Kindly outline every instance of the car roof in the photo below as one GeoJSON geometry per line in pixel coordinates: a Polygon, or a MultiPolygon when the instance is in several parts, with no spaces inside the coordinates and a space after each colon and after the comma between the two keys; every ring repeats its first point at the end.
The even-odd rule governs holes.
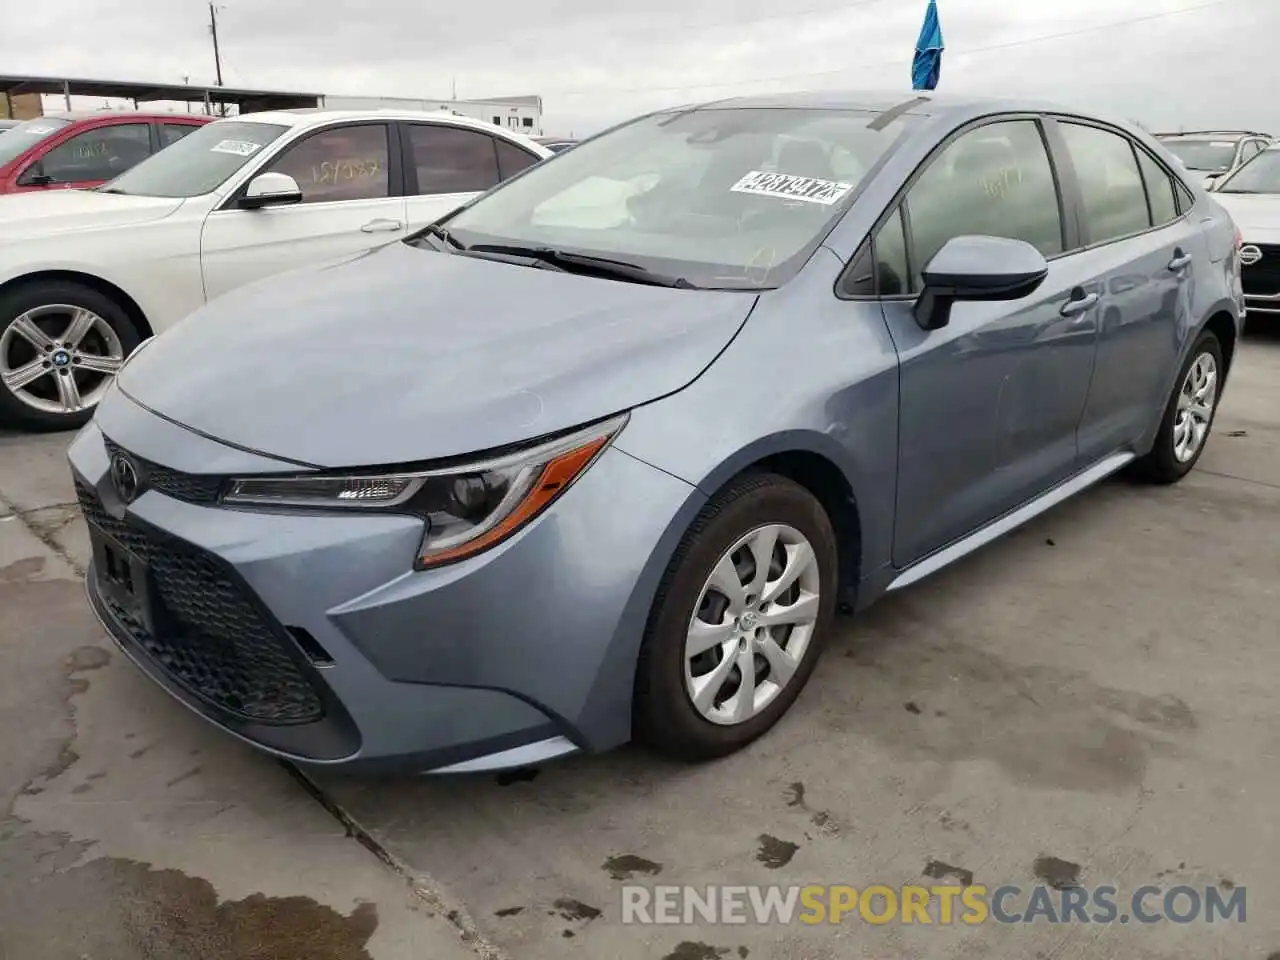
{"type": "Polygon", "coordinates": [[[1270,139],[1270,135],[1261,132],[1232,130],[1219,130],[1217,131],[1202,131],[1156,134],[1158,138],[1164,140],[1192,139],[1196,140],[1209,139],[1242,139],[1252,137],[1261,137],[1270,139]]]}
{"type": "Polygon", "coordinates": [[[444,111],[425,111],[396,108],[384,108],[360,110],[329,110],[318,108],[300,108],[289,110],[256,112],[218,119],[228,121],[271,123],[301,129],[342,121],[383,121],[388,120],[425,121],[456,126],[506,138],[535,148],[544,154],[548,152],[546,147],[533,138],[514,130],[470,117],[465,117],[444,111]]]}
{"type": "Polygon", "coordinates": [[[907,115],[927,117],[981,113],[1032,112],[1078,113],[1078,111],[1058,103],[1023,98],[974,96],[948,93],[940,94],[934,91],[892,92],[870,89],[851,89],[847,90],[822,90],[740,96],[675,107],[672,111],[718,108],[753,108],[855,110],[879,113],[896,109],[907,115]]]}
{"type": "Polygon", "coordinates": [[[186,119],[190,120],[207,121],[215,118],[202,114],[161,111],[132,111],[100,110],[94,111],[82,110],[52,112],[30,119],[34,120],[49,119],[65,120],[76,122],[101,119],[118,119],[122,122],[145,120],[186,119]]]}

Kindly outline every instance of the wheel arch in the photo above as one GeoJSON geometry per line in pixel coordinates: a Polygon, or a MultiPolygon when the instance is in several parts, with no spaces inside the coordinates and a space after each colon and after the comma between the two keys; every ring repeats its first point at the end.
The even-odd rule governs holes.
{"type": "Polygon", "coordinates": [[[60,269],[34,271],[0,282],[0,295],[39,282],[72,282],[88,287],[116,302],[126,313],[134,325],[140,340],[146,340],[155,334],[143,310],[134,298],[117,285],[96,275],[75,270],[60,269]]]}

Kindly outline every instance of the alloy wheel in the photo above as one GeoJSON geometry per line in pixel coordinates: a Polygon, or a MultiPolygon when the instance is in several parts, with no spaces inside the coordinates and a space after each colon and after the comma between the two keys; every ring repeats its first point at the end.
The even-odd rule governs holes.
{"type": "Polygon", "coordinates": [[[11,394],[28,407],[44,413],[73,414],[96,406],[125,360],[121,338],[106,320],[91,310],[69,304],[48,304],[31,309],[19,315],[0,334],[0,381],[11,394]]]}
{"type": "Polygon", "coordinates": [[[1179,394],[1172,435],[1174,456],[1181,464],[1190,461],[1200,450],[1209,431],[1218,394],[1218,374],[1217,363],[1212,354],[1206,351],[1197,356],[1186,374],[1179,394]]]}
{"type": "Polygon", "coordinates": [[[689,698],[700,715],[710,722],[728,726],[746,722],[767,708],[792,679],[803,660],[812,639],[820,609],[820,570],[812,545],[796,528],[774,523],[757,528],[733,544],[719,559],[703,586],[687,631],[685,646],[685,684],[689,698]]]}

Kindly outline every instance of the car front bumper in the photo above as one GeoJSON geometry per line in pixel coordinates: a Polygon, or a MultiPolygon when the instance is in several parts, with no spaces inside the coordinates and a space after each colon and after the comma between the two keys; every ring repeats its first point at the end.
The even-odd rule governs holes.
{"type": "Polygon", "coordinates": [[[196,713],[260,749],[302,764],[369,770],[463,772],[523,766],[579,750],[604,750],[628,740],[635,659],[656,585],[682,515],[700,505],[694,488],[612,447],[557,501],[518,534],[479,556],[435,570],[412,571],[423,522],[407,516],[253,511],[227,508],[201,493],[202,475],[288,469],[282,464],[217,443],[156,417],[113,390],[68,450],[80,502],[96,546],[86,583],[92,608],[119,646],[145,674],[196,713]],[[113,455],[124,452],[143,476],[142,493],[126,505],[118,495],[111,468],[113,455]],[[138,593],[121,592],[119,570],[133,563],[138,593]]]}

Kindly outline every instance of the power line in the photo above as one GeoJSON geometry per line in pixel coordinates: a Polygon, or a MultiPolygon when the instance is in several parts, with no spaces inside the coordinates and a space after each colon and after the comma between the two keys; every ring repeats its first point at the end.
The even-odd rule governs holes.
{"type": "MultiPolygon", "coordinates": [[[[898,58],[830,70],[802,72],[734,81],[649,87],[620,88],[598,87],[572,88],[543,90],[541,95],[570,96],[585,96],[605,94],[680,92],[692,90],[725,88],[839,75],[876,67],[903,65],[903,58],[898,58]]],[[[1168,11],[1120,20],[1064,32],[1036,36],[957,51],[947,51],[951,57],[966,56],[1073,37],[1166,18],[1238,2],[1242,0],[1208,0],[1202,3],[1168,11]]]]}

